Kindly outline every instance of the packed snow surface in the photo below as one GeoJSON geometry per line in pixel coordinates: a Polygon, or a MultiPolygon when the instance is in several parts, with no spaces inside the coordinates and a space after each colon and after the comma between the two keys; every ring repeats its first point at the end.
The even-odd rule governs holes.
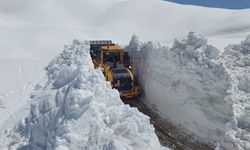
{"type": "Polygon", "coordinates": [[[31,104],[30,113],[12,130],[7,130],[1,135],[0,144],[0,149],[26,149],[41,150],[45,149],[50,150],[54,149],[59,150],[97,149],[118,150],[165,149],[160,144],[152,126],[149,121],[149,117],[145,116],[136,109],[123,104],[117,90],[112,89],[110,83],[106,82],[101,70],[94,68],[90,56],[88,42],[81,42],[74,40],[72,45],[64,47],[63,52],[52,60],[46,68],[48,80],[44,85],[37,85],[31,96],[31,104]]]}
{"type": "Polygon", "coordinates": [[[164,117],[181,126],[191,132],[206,140],[211,142],[219,147],[231,150],[236,149],[241,150],[246,149],[250,149],[250,86],[250,35],[238,45],[230,45],[226,47],[223,54],[219,55],[220,51],[216,48],[208,44],[206,39],[201,36],[193,34],[195,32],[190,32],[185,40],[175,40],[171,48],[162,46],[158,43],[151,42],[145,43],[140,43],[135,35],[126,49],[130,51],[132,58],[133,66],[139,79],[145,98],[149,104],[154,105],[158,108],[160,114],[164,117]]]}

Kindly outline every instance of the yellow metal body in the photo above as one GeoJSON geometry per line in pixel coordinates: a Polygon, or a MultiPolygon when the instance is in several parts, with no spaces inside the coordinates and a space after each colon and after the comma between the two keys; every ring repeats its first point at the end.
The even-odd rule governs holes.
{"type": "MultiPolygon", "coordinates": [[[[93,59],[94,66],[95,68],[100,67],[102,67],[102,70],[105,77],[107,81],[111,82],[112,84],[113,78],[112,73],[110,69],[110,66],[104,62],[104,54],[107,52],[119,52],[120,56],[120,61],[119,59],[120,64],[124,64],[124,56],[123,48],[117,45],[112,45],[110,46],[101,46],[100,57],[101,55],[101,60],[98,61],[94,60],[93,59]]],[[[140,90],[138,85],[135,85],[135,79],[134,74],[132,70],[127,68],[128,71],[130,75],[132,82],[132,87],[131,91],[121,92],[120,93],[121,98],[127,98],[125,99],[137,97],[139,95],[140,91],[140,90]]],[[[111,86],[114,88],[114,85],[111,86]]]]}

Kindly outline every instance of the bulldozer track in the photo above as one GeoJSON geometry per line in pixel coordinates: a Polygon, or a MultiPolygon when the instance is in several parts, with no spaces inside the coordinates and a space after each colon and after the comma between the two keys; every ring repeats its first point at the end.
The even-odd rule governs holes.
{"type": "Polygon", "coordinates": [[[146,115],[150,117],[150,121],[153,125],[155,129],[155,132],[158,137],[161,144],[175,150],[213,150],[216,148],[212,144],[206,143],[198,139],[191,135],[187,134],[184,130],[168,121],[169,120],[164,119],[157,114],[153,109],[148,106],[139,98],[135,99],[128,99],[130,100],[123,99],[123,103],[130,105],[131,107],[135,107],[141,112],[146,115]]]}

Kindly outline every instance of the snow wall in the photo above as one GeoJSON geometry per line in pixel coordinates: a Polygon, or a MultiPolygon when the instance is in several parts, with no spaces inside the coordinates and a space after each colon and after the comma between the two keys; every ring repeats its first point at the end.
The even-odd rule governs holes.
{"type": "Polygon", "coordinates": [[[231,150],[235,150],[239,149],[243,150],[250,149],[250,36],[239,45],[229,45],[221,56],[218,49],[208,44],[205,38],[194,33],[190,32],[185,40],[175,40],[171,48],[165,47],[156,42],[141,43],[136,36],[133,36],[129,44],[125,49],[131,53],[131,57],[132,63],[139,80],[143,92],[144,98],[151,106],[155,105],[161,116],[186,129],[190,132],[212,143],[220,148],[231,150]]]}
{"type": "Polygon", "coordinates": [[[155,149],[168,149],[161,146],[155,133],[154,128],[150,123],[149,118],[141,113],[135,108],[131,108],[127,105],[124,105],[120,98],[118,91],[111,88],[110,83],[106,82],[101,70],[94,68],[89,53],[89,46],[88,42],[81,42],[74,40],[72,45],[65,47],[62,53],[53,59],[46,68],[48,80],[44,86],[37,86],[31,97],[31,108],[29,116],[22,120],[13,131],[9,131],[1,136],[0,145],[0,149],[11,149],[26,150],[30,149],[37,150],[76,150],[80,149],[89,150],[127,150],[138,149],[136,150],[146,149],[150,150],[155,149]]]}

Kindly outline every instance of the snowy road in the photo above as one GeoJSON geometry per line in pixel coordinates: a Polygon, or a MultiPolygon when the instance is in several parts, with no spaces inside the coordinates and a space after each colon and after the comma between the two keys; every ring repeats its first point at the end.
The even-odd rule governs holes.
{"type": "Polygon", "coordinates": [[[162,145],[170,147],[171,149],[182,150],[190,149],[195,150],[202,150],[200,149],[212,150],[216,148],[212,145],[199,140],[195,137],[186,133],[184,130],[165,119],[164,119],[157,114],[157,110],[153,110],[155,109],[147,106],[148,105],[144,103],[143,99],[137,98],[138,99],[128,100],[123,100],[124,104],[128,104],[132,107],[135,107],[141,112],[146,115],[150,117],[150,121],[153,125],[155,129],[155,132],[159,139],[162,145]]]}

